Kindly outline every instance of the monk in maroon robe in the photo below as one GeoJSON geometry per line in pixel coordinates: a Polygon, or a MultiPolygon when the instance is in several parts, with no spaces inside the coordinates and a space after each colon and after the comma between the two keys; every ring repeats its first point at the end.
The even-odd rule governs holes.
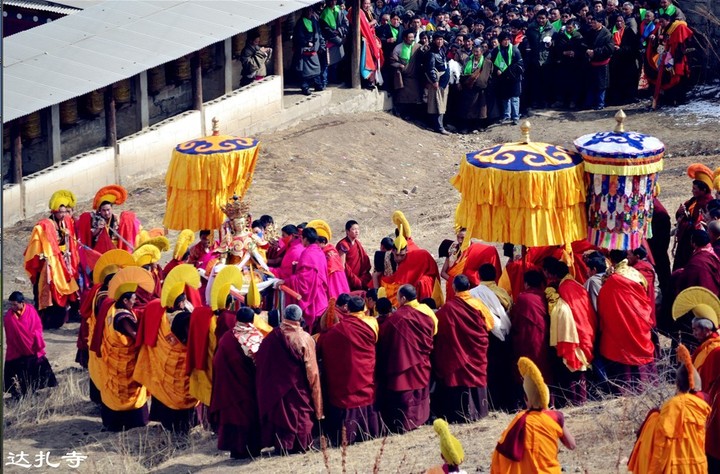
{"type": "Polygon", "coordinates": [[[364,299],[359,296],[353,296],[348,303],[349,314],[320,335],[317,348],[318,356],[323,372],[323,392],[326,396],[325,413],[326,413],[325,430],[332,443],[340,445],[342,428],[346,430],[346,442],[350,444],[379,434],[379,419],[375,407],[376,386],[375,381],[376,344],[379,330],[377,321],[374,317],[366,316],[364,312],[364,299]]]}
{"type": "Polygon", "coordinates": [[[263,341],[255,357],[257,370],[256,384],[262,444],[264,446],[274,446],[278,452],[294,452],[307,450],[311,445],[314,420],[324,419],[320,380],[315,351],[315,340],[302,329],[300,322],[303,317],[301,309],[296,305],[288,305],[284,311],[284,318],[279,327],[275,328],[263,341]]]}
{"type": "Polygon", "coordinates": [[[464,275],[457,275],[453,281],[455,296],[444,304],[437,313],[438,323],[438,330],[432,355],[433,371],[437,380],[436,390],[433,394],[432,407],[435,415],[450,422],[470,422],[486,416],[488,412],[487,387],[487,358],[489,342],[488,331],[493,328],[494,320],[492,314],[482,301],[470,295],[470,280],[464,275]]]}
{"type": "MultiPolygon", "coordinates": [[[[527,357],[537,365],[543,375],[544,380],[552,383],[552,373],[550,361],[549,342],[549,318],[544,290],[545,282],[543,274],[536,270],[530,270],[525,273],[524,278],[525,291],[521,292],[515,299],[511,309],[510,318],[512,323],[510,338],[513,350],[513,364],[516,365],[520,357],[527,357]]],[[[514,375],[514,389],[517,405],[522,407],[524,394],[522,387],[522,378],[517,370],[514,375]]]]}
{"type": "Polygon", "coordinates": [[[256,371],[254,359],[263,339],[259,330],[253,326],[254,312],[249,308],[242,308],[237,314],[237,323],[233,329],[225,333],[219,341],[213,361],[213,387],[209,414],[218,435],[218,450],[230,451],[232,458],[242,458],[250,456],[258,456],[260,452],[260,429],[256,391],[256,371]]]}
{"type": "Polygon", "coordinates": [[[366,290],[370,285],[372,280],[371,273],[371,263],[369,257],[359,239],[359,224],[353,220],[349,220],[345,226],[347,236],[337,243],[336,247],[341,256],[344,260],[346,275],[351,291],[366,290]]]}
{"type": "Polygon", "coordinates": [[[654,328],[657,324],[656,309],[655,305],[656,295],[655,289],[656,283],[656,273],[654,267],[649,261],[645,260],[647,256],[647,252],[643,247],[639,247],[628,254],[628,261],[632,267],[636,269],[644,277],[647,282],[647,291],[648,297],[651,303],[651,318],[654,328]]]}
{"type": "Polygon", "coordinates": [[[434,313],[425,305],[418,303],[415,287],[405,284],[398,291],[399,308],[382,323],[378,347],[378,381],[381,386],[382,413],[384,422],[392,431],[400,432],[413,430],[427,421],[430,414],[429,388],[431,372],[430,355],[432,351],[435,328],[434,313]]]}

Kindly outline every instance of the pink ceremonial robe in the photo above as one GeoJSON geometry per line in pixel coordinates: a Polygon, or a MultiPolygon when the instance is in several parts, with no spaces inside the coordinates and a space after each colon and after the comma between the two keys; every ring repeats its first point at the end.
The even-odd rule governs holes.
{"type": "Polygon", "coordinates": [[[22,313],[19,318],[11,309],[5,313],[4,320],[5,338],[7,349],[5,361],[11,361],[23,357],[34,355],[38,357],[45,357],[45,343],[43,338],[42,325],[40,318],[36,310],[32,305],[25,303],[22,313]]]}
{"type": "Polygon", "coordinates": [[[312,331],[315,319],[321,317],[328,307],[328,278],[327,261],[324,251],[316,244],[312,244],[305,248],[299,258],[294,274],[285,280],[285,284],[300,295],[301,299],[297,303],[303,312],[308,332],[312,331]]]}
{"type": "Polygon", "coordinates": [[[277,278],[283,279],[287,279],[294,273],[293,268],[293,262],[298,262],[302,253],[305,249],[302,244],[302,239],[293,239],[290,243],[285,252],[279,268],[274,268],[273,272],[277,278]]]}
{"type": "Polygon", "coordinates": [[[339,253],[333,244],[327,244],[323,249],[327,259],[328,271],[328,294],[329,298],[336,298],[343,293],[350,293],[350,289],[344,266],[339,253]]]}

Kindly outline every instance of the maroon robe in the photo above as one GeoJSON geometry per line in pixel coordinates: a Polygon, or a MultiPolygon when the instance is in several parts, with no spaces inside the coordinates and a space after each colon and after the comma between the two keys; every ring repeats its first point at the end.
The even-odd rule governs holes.
{"type": "Polygon", "coordinates": [[[467,304],[464,300],[456,296],[448,301],[437,313],[438,321],[438,330],[434,343],[433,354],[433,371],[438,382],[433,397],[432,404],[435,415],[446,419],[450,422],[474,421],[488,414],[487,388],[487,377],[489,336],[484,316],[476,309],[467,304]]]}
{"type": "Polygon", "coordinates": [[[217,315],[217,322],[215,332],[216,340],[220,340],[224,334],[232,329],[235,325],[237,320],[235,312],[225,309],[217,315]]]}
{"type": "MultiPolygon", "coordinates": [[[[535,363],[540,370],[546,383],[551,384],[553,380],[549,356],[549,318],[545,296],[543,290],[531,288],[521,293],[515,300],[511,310],[510,318],[512,323],[510,337],[513,349],[513,366],[515,366],[520,357],[527,357],[535,363]]],[[[522,385],[522,378],[516,368],[515,378],[518,383],[522,385]]]]}
{"type": "Polygon", "coordinates": [[[256,387],[263,446],[274,446],[279,451],[289,451],[306,450],[312,442],[313,419],[316,413],[311,396],[311,389],[302,355],[292,349],[280,326],[265,337],[256,355],[256,364],[257,370],[256,387]]]}
{"type": "Polygon", "coordinates": [[[371,282],[371,263],[369,258],[360,241],[356,239],[353,243],[346,237],[337,243],[336,247],[338,251],[346,256],[345,263],[345,271],[351,291],[362,290],[366,290],[371,282]]]}
{"type": "Polygon", "coordinates": [[[430,411],[429,388],[431,369],[430,355],[433,347],[434,322],[429,316],[404,304],[387,318],[381,326],[378,347],[378,380],[382,385],[383,419],[390,429],[396,431],[407,431],[417,428],[428,420],[430,411]]]}
{"type": "Polygon", "coordinates": [[[379,424],[374,408],[376,388],[374,378],[376,362],[376,333],[368,324],[355,316],[350,314],[321,334],[318,340],[317,353],[323,369],[323,392],[326,396],[326,426],[332,442],[336,440],[344,425],[346,429],[346,439],[349,444],[367,435],[375,437],[379,434],[379,424]]]}
{"type": "Polygon", "coordinates": [[[246,355],[232,331],[228,331],[219,340],[213,363],[213,384],[211,401],[209,412],[212,422],[217,428],[219,450],[229,451],[235,456],[259,455],[260,447],[260,429],[256,391],[256,368],[252,359],[246,355]]]}
{"type": "Polygon", "coordinates": [[[710,244],[704,248],[695,251],[682,269],[674,271],[672,275],[673,286],[676,294],[687,288],[694,286],[700,286],[706,288],[717,295],[720,294],[720,258],[715,254],[710,244]]]}

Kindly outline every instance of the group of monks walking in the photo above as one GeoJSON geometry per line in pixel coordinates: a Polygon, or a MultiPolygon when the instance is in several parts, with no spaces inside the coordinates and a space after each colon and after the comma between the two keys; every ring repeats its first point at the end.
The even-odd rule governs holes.
{"type": "MultiPolygon", "coordinates": [[[[652,239],[631,252],[599,250],[585,243],[520,251],[506,245],[509,261],[503,269],[497,247],[467,237],[459,228],[456,241],[445,241],[438,252],[447,259],[440,269],[433,255],[413,241],[410,224],[400,210],[391,215],[395,230],[370,257],[359,240],[360,224],[348,220],[343,238],[333,246],[330,226],[322,219],[283,227],[278,236],[270,215],[253,221],[248,209],[237,199],[223,208],[229,218],[215,241],[214,231],[181,232],[164,269],[158,263],[171,246],[162,229],[144,230],[132,211],[114,215],[113,206],[123,204],[128,193],[118,185],[97,192],[92,211],[73,219],[74,197],[68,190],[55,193],[50,202],[51,215],[35,226],[24,258],[39,314],[16,292],[4,320],[7,333],[21,334],[8,343],[4,386],[16,396],[57,383],[43,351],[42,329],[62,326],[74,304],[81,316],[76,362],[89,370],[90,398],[100,405],[103,426],[120,432],[158,420],[166,429],[185,434],[198,423],[218,434],[218,448],[237,458],[259,455],[265,447],[288,453],[308,450],[320,433],[333,445],[413,430],[434,418],[457,424],[479,420],[492,409],[520,411],[500,439],[492,458],[492,472],[559,472],[558,441],[573,450],[576,444],[556,407],[581,404],[599,392],[621,395],[642,392],[662,382],[655,366],[661,351],[658,334],[670,336],[678,353],[677,394],[644,423],[628,466],[634,473],[659,472],[685,465],[695,473],[720,470],[720,299],[720,201],[713,200],[714,175],[706,166],[692,165],[693,197],[678,210],[674,269],[669,269],[670,219],[656,196],[652,239]]],[[[443,453],[445,472],[458,471],[462,456],[443,453]]],[[[435,430],[448,437],[442,423],[435,430]]]]}

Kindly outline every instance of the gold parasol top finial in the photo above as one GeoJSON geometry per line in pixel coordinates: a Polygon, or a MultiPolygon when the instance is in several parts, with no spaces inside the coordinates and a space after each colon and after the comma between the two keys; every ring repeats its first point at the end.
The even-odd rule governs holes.
{"type": "Polygon", "coordinates": [[[522,142],[526,144],[530,143],[530,135],[531,125],[529,121],[527,120],[523,120],[520,125],[521,130],[522,134],[522,142]]]}
{"type": "Polygon", "coordinates": [[[617,123],[614,130],[615,133],[622,133],[625,131],[624,126],[624,121],[627,116],[626,115],[622,109],[620,109],[615,115],[614,117],[617,123]]]}
{"type": "Polygon", "coordinates": [[[215,116],[212,120],[212,135],[214,136],[218,136],[219,134],[219,119],[216,117],[215,116]]]}

